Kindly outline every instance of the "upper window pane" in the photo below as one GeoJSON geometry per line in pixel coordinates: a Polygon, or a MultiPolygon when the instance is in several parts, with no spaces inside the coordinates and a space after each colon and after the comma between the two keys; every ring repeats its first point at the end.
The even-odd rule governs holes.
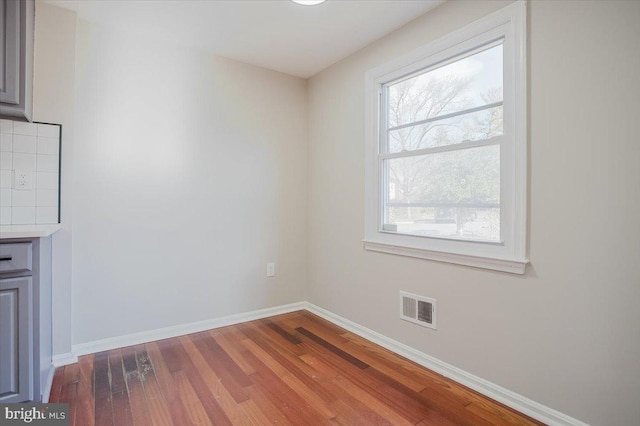
{"type": "Polygon", "coordinates": [[[394,127],[457,112],[503,100],[503,46],[500,44],[440,67],[388,86],[388,128],[394,127]]]}

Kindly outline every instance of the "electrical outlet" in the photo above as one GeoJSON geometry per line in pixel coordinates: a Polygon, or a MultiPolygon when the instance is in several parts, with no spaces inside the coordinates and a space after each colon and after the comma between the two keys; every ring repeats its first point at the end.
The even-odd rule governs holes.
{"type": "Polygon", "coordinates": [[[275,275],[275,263],[271,262],[273,263],[267,263],[267,277],[274,277],[275,275]]]}
{"type": "Polygon", "coordinates": [[[33,171],[29,170],[14,170],[14,182],[13,189],[22,190],[28,190],[33,189],[33,171]]]}

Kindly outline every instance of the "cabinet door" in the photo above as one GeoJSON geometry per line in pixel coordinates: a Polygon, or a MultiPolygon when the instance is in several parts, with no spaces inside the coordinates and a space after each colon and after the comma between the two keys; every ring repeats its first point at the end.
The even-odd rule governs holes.
{"type": "Polygon", "coordinates": [[[0,102],[8,104],[18,105],[20,100],[19,96],[20,58],[20,5],[18,1],[12,0],[0,0],[0,21],[4,24],[0,33],[0,49],[2,61],[2,67],[0,67],[0,102]]]}
{"type": "Polygon", "coordinates": [[[30,120],[32,107],[33,37],[34,5],[33,0],[0,0],[0,54],[0,116],[11,117],[30,120]]]}
{"type": "Polygon", "coordinates": [[[32,339],[32,277],[21,277],[20,278],[0,279],[0,403],[12,403],[26,401],[32,399],[32,376],[33,372],[31,351],[32,339]]]}

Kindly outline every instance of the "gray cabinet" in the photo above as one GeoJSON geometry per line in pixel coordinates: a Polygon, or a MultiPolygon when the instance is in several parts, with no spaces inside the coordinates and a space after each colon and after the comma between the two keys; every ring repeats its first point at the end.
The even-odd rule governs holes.
{"type": "Polygon", "coordinates": [[[21,119],[31,121],[32,100],[33,62],[34,34],[34,0],[0,0],[0,51],[0,116],[4,117],[21,119]]]}
{"type": "Polygon", "coordinates": [[[4,239],[0,241],[0,403],[8,403],[30,401],[41,401],[50,371],[52,358],[51,309],[51,237],[25,239],[4,239]]]}
{"type": "Polygon", "coordinates": [[[30,346],[32,339],[32,277],[21,277],[20,278],[0,279],[0,403],[14,403],[26,401],[32,399],[32,392],[33,370],[30,346]]]}

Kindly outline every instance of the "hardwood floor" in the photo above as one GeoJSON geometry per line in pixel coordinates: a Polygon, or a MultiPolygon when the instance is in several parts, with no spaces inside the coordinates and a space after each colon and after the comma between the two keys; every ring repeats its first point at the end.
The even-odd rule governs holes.
{"type": "Polygon", "coordinates": [[[353,425],[488,425],[507,424],[528,425],[540,423],[338,327],[306,311],[294,313],[131,347],[80,357],[79,362],[56,370],[49,402],[69,402],[71,425],[261,425],[313,425],[330,424],[353,425]]]}

